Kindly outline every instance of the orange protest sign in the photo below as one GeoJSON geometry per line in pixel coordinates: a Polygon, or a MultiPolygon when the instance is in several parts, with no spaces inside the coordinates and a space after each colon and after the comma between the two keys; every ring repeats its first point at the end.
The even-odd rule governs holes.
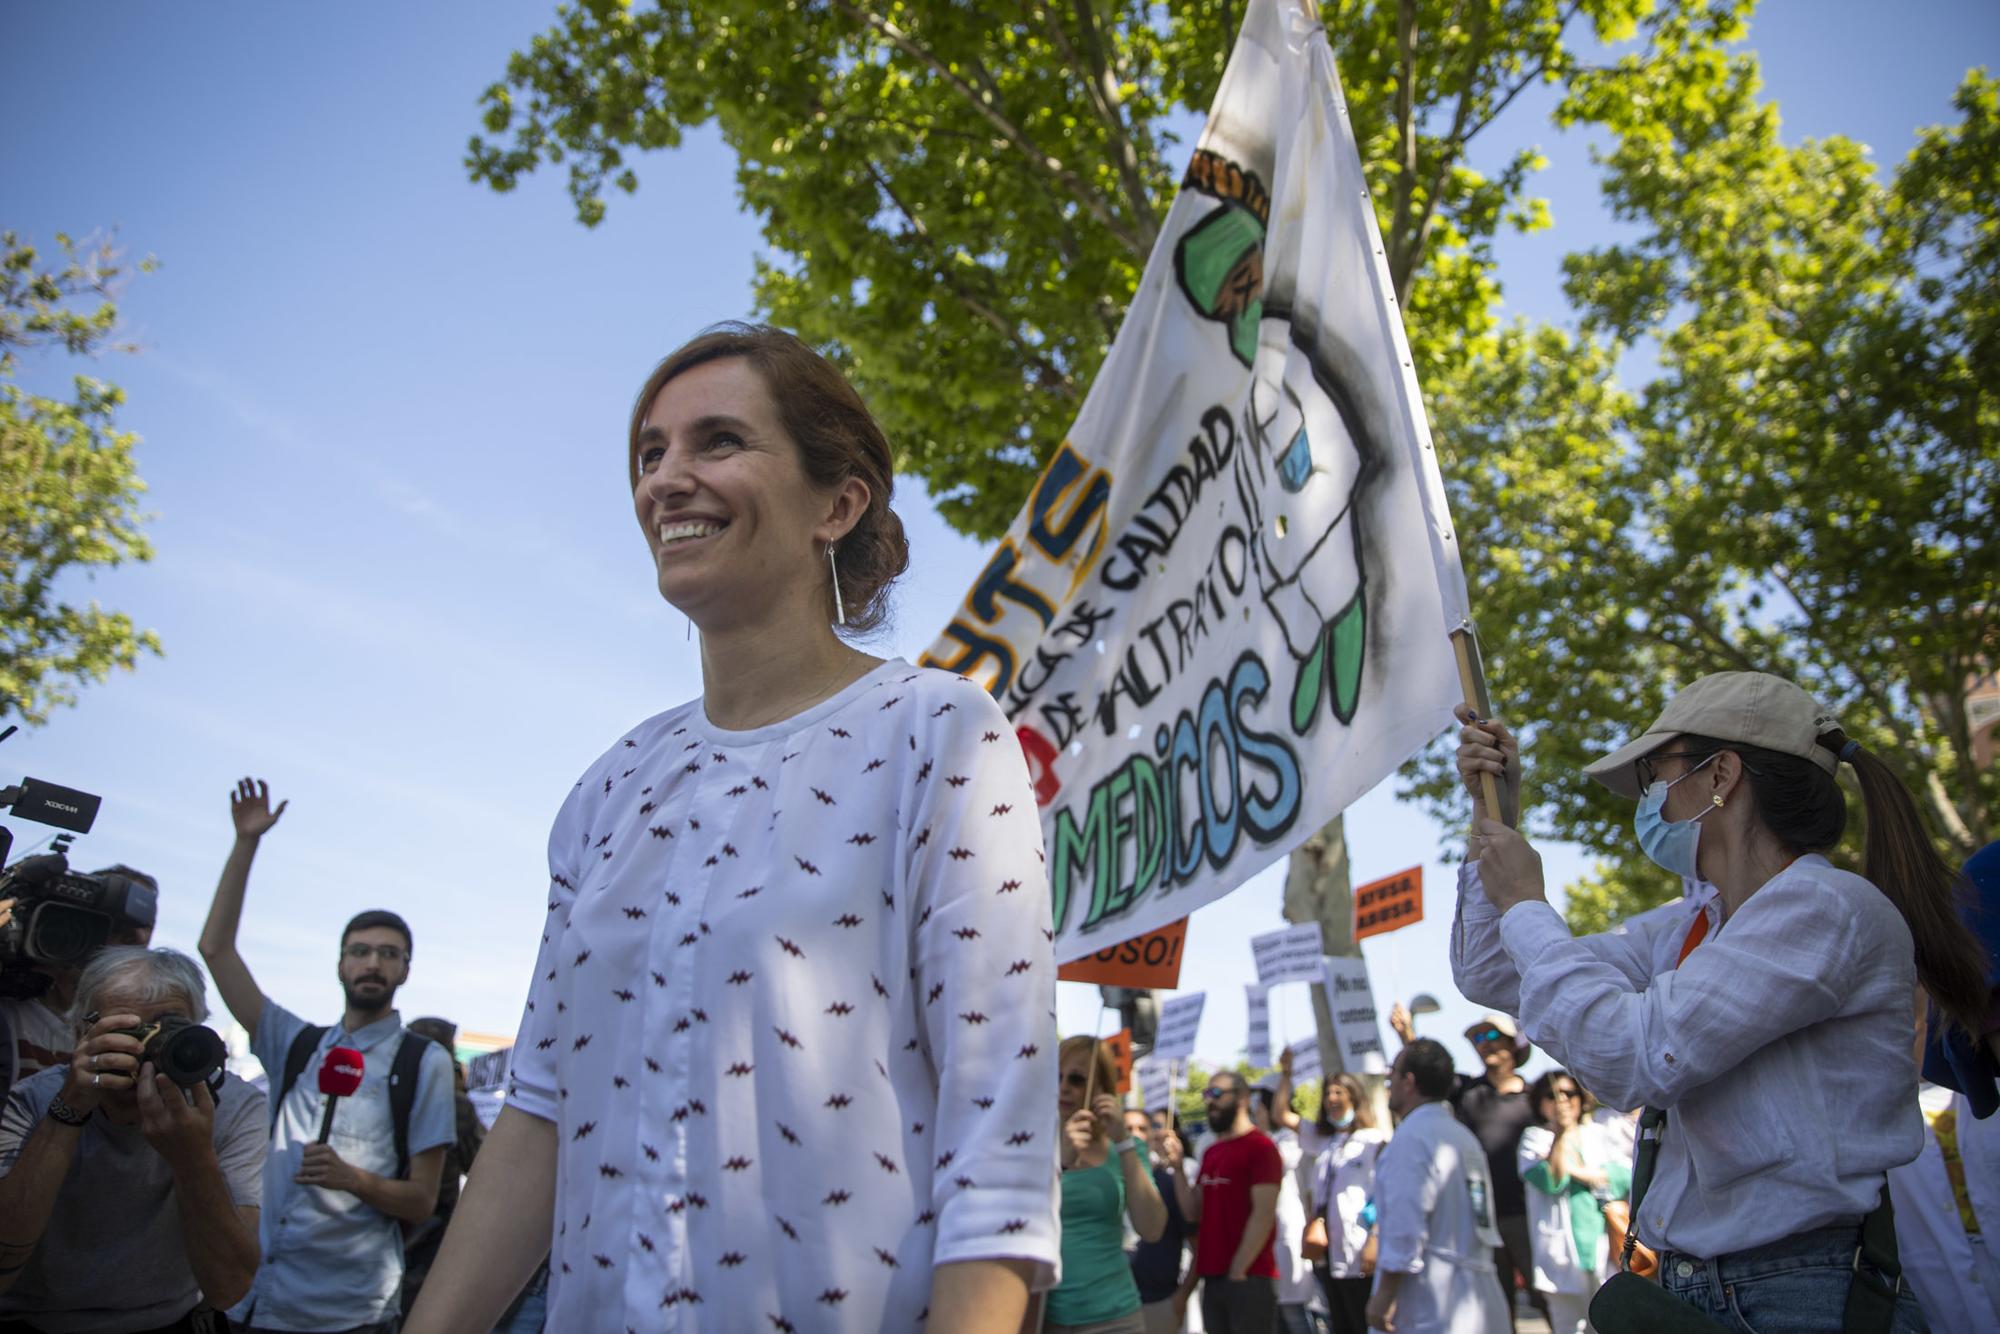
{"type": "Polygon", "coordinates": [[[1357,941],[1409,925],[1422,919],[1422,866],[1417,866],[1359,887],[1353,893],[1354,923],[1353,938],[1357,941]]]}
{"type": "Polygon", "coordinates": [[[1132,1086],[1133,1070],[1133,1059],[1130,1029],[1123,1029],[1101,1041],[1111,1058],[1117,1078],[1113,1092],[1121,1097],[1129,1092],[1132,1086]]]}
{"type": "Polygon", "coordinates": [[[1065,981],[1086,982],[1143,989],[1173,989],[1177,986],[1188,919],[1184,917],[1155,931],[1120,943],[1059,966],[1058,978],[1065,981]]]}

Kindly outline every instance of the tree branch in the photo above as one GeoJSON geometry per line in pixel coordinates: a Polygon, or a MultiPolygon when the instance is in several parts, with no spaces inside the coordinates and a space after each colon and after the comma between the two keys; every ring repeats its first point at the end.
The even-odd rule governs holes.
{"type": "MultiPolygon", "coordinates": [[[[1468,139],[1465,130],[1487,41],[1487,5],[1481,1],[1475,8],[1468,51],[1466,79],[1457,102],[1449,135],[1437,148],[1437,159],[1415,227],[1415,234],[1409,240],[1400,272],[1392,267],[1392,278],[1399,303],[1406,307],[1415,272],[1421,265],[1433,227],[1445,176],[1453,162],[1461,155],[1468,139]]],[[[1414,168],[1414,150],[1412,146],[1410,162],[1414,168]]]]}
{"type": "Polygon", "coordinates": [[[881,15],[859,8],[848,0],[833,0],[834,6],[853,20],[877,32],[902,52],[926,66],[970,106],[990,122],[1036,171],[1060,186],[1107,229],[1130,252],[1143,261],[1147,253],[1138,238],[1120,224],[1099,195],[1057,159],[1037,149],[1024,130],[1000,110],[993,90],[979,91],[897,24],[881,15]]]}
{"type": "MultiPolygon", "coordinates": [[[[1128,207],[1148,255],[1158,235],[1154,203],[1139,172],[1138,155],[1122,114],[1115,80],[1090,0],[1071,0],[1091,62],[1095,85],[1092,100],[1112,142],[1118,174],[1128,207]]],[[[1087,87],[1094,81],[1087,76],[1087,87]]]]}
{"type": "Polygon", "coordinates": [[[1024,338],[1018,326],[957,282],[951,255],[940,252],[924,223],[899,195],[874,163],[869,160],[867,169],[872,180],[910,225],[912,235],[930,257],[932,270],[964,308],[1006,338],[1034,369],[1041,384],[1071,397],[1075,396],[1073,380],[1024,338]]]}
{"type": "Polygon", "coordinates": [[[1393,196],[1389,260],[1393,284],[1398,292],[1399,304],[1407,282],[1396,275],[1409,273],[1408,249],[1417,155],[1414,98],[1414,50],[1416,38],[1416,0],[1399,0],[1397,17],[1398,83],[1394,106],[1400,144],[1400,159],[1393,196]]]}

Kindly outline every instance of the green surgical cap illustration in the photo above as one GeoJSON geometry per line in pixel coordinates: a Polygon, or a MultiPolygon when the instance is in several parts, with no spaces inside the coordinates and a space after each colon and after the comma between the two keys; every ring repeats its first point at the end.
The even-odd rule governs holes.
{"type": "Polygon", "coordinates": [[[1232,352],[1248,366],[1254,358],[1262,310],[1260,286],[1241,307],[1227,301],[1226,281],[1246,256],[1260,251],[1266,230],[1253,213],[1238,205],[1227,202],[1185,233],[1176,250],[1176,272],[1184,292],[1198,311],[1212,319],[1227,322],[1232,352]]]}

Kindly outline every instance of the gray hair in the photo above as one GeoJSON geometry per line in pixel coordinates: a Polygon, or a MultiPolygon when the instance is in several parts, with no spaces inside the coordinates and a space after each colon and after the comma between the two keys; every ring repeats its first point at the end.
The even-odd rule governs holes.
{"type": "Polygon", "coordinates": [[[202,969],[188,956],[172,949],[137,946],[115,946],[102,949],[90,958],[80,974],[69,1018],[78,1034],[90,1027],[85,1017],[100,1009],[96,998],[112,986],[132,982],[138,983],[137,1004],[152,1005],[177,997],[186,1001],[191,1019],[200,1024],[208,1017],[202,969]]]}

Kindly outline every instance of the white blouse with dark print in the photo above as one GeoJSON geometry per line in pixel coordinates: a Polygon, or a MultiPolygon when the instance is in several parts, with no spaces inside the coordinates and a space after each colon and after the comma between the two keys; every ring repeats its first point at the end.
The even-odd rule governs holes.
{"type": "Polygon", "coordinates": [[[1011,725],[981,686],[954,675],[892,660],[800,716],[747,732],[714,728],[697,700],[641,723],[595,762],[561,809],[550,836],[550,911],[510,1074],[508,1104],[557,1124],[559,1159],[549,1304],[551,1329],[916,1330],[925,1322],[934,1264],[993,1257],[1036,1261],[1039,1287],[1053,1280],[1057,1257],[1054,968],[1041,829],[1024,759],[1011,725]]]}

